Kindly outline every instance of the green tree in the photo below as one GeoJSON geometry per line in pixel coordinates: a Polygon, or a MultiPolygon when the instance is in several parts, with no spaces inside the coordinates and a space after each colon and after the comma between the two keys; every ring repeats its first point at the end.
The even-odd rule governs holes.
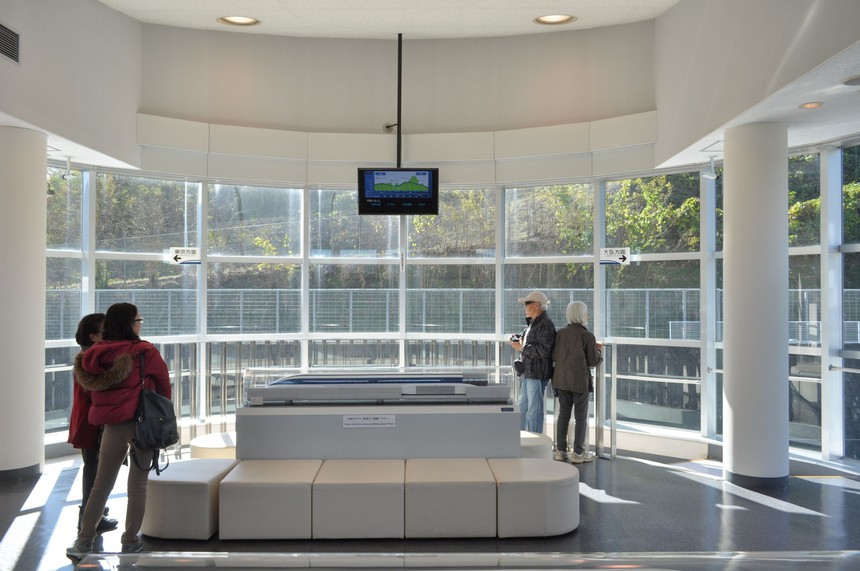
{"type": "MultiPolygon", "coordinates": [[[[664,175],[648,178],[627,179],[611,183],[607,189],[606,198],[606,242],[608,247],[629,247],[632,253],[690,252],[700,249],[700,207],[698,175],[693,172],[674,175],[664,175]]],[[[611,287],[623,287],[626,282],[636,287],[687,287],[698,283],[698,264],[663,264],[645,263],[619,267],[611,275],[611,287]]]]}

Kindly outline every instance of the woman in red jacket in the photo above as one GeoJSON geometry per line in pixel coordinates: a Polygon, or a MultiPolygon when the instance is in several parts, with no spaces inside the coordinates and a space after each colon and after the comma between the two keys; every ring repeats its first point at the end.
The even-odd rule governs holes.
{"type": "Polygon", "coordinates": [[[102,341],[76,357],[74,369],[77,382],[90,392],[91,402],[89,422],[94,425],[104,425],[96,477],[89,499],[85,507],[76,541],[66,552],[71,559],[79,559],[92,552],[97,526],[124,460],[130,449],[138,462],[130,462],[127,486],[128,501],[124,531],[121,540],[123,553],[134,553],[142,550],[143,545],[138,535],[145,509],[148,470],[139,468],[150,464],[154,451],[138,449],[135,445],[136,413],[142,382],[166,398],[171,398],[171,388],[167,366],[154,345],[139,338],[143,320],[133,304],[119,303],[111,306],[106,313],[102,341]]]}
{"type": "MultiPolygon", "coordinates": [[[[78,382],[74,382],[73,391],[73,400],[70,417],[68,443],[81,450],[83,464],[82,477],[82,503],[80,507],[78,522],[78,530],[80,530],[80,521],[94,483],[98,464],[98,454],[101,435],[101,427],[91,424],[88,419],[91,401],[89,392],[81,386],[78,382]]],[[[105,317],[104,313],[93,313],[83,317],[78,325],[75,338],[80,347],[82,352],[102,340],[103,324],[105,317]]],[[[108,508],[105,508],[104,514],[97,525],[97,531],[101,533],[115,529],[118,525],[117,519],[106,518],[108,508]]]]}

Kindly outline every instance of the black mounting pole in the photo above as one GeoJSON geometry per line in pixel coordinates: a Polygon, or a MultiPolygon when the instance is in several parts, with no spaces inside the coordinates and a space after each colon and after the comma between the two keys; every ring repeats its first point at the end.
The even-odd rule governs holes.
{"type": "Polygon", "coordinates": [[[396,119],[397,129],[397,139],[396,143],[397,149],[397,154],[396,167],[401,168],[401,134],[402,130],[401,123],[401,101],[402,83],[401,79],[402,71],[402,34],[398,33],[398,40],[397,85],[397,115],[396,119]]]}

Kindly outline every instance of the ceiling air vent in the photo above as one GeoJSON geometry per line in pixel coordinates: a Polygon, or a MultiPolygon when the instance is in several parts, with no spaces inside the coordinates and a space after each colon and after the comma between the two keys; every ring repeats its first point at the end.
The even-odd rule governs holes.
{"type": "Polygon", "coordinates": [[[0,24],[0,53],[16,62],[19,62],[19,46],[20,48],[19,34],[0,24]]]}

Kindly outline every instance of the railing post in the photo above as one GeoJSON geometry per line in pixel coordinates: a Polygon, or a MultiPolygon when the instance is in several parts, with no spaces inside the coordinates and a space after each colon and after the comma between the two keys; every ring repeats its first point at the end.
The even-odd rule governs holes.
{"type": "Polygon", "coordinates": [[[610,438],[611,444],[610,457],[614,460],[617,456],[617,356],[615,348],[613,347],[611,358],[610,395],[610,438]]]}
{"type": "MultiPolygon", "coordinates": [[[[605,391],[606,381],[603,361],[595,369],[595,391],[594,395],[595,409],[595,451],[597,456],[602,458],[605,457],[604,452],[604,436],[605,414],[605,391]]],[[[606,347],[603,348],[605,353],[606,347]]]]}
{"type": "Polygon", "coordinates": [[[605,359],[595,370],[596,381],[595,386],[595,450],[598,457],[613,460],[617,457],[617,391],[616,387],[617,369],[617,361],[615,348],[610,345],[604,345],[604,354],[609,353],[611,362],[610,375],[610,387],[608,395],[606,393],[605,359]],[[609,407],[610,441],[610,451],[608,455],[604,452],[605,442],[604,433],[606,421],[606,412],[607,396],[609,407]]]}

